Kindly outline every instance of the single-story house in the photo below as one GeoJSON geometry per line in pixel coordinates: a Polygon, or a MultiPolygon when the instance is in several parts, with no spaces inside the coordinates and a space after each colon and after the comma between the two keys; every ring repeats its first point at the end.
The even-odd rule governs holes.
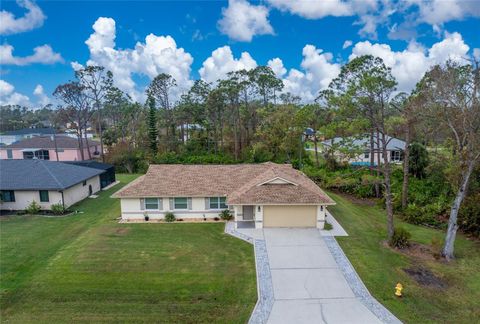
{"type": "Polygon", "coordinates": [[[99,191],[100,189],[100,175],[105,171],[98,169],[90,168],[53,161],[35,160],[0,160],[0,191],[1,195],[0,206],[0,210],[24,210],[35,200],[45,210],[49,210],[53,204],[61,204],[66,208],[99,191]]]}
{"type": "MultiPolygon", "coordinates": [[[[346,161],[352,165],[370,165],[371,158],[370,141],[369,135],[365,135],[364,137],[358,138],[347,138],[337,137],[321,142],[324,151],[334,146],[336,158],[341,161],[346,161]],[[341,152],[343,148],[344,152],[341,152]]],[[[405,141],[386,135],[387,145],[388,163],[402,163],[403,159],[403,155],[406,145],[405,141]]],[[[373,151],[374,161],[374,165],[377,165],[380,157],[380,163],[384,163],[383,154],[381,150],[382,146],[376,135],[374,135],[374,147],[373,151]]]]}
{"type": "Polygon", "coordinates": [[[97,162],[99,161],[90,160],[87,160],[83,161],[68,161],[63,163],[67,163],[96,169],[104,170],[106,172],[103,172],[100,176],[101,189],[102,189],[115,182],[116,181],[115,168],[112,164],[97,162]]]}
{"type": "MultiPolygon", "coordinates": [[[[0,159],[35,159],[62,161],[75,161],[82,160],[81,151],[78,139],[65,136],[40,136],[24,139],[4,147],[0,147],[0,159]],[[58,154],[58,160],[57,159],[57,152],[58,154]]],[[[100,156],[100,144],[95,141],[82,139],[83,143],[84,159],[88,161],[89,157],[88,150],[92,158],[100,156]]]]}
{"type": "Polygon", "coordinates": [[[324,227],[326,207],[336,203],[305,175],[290,165],[267,162],[260,164],[215,165],[184,165],[172,164],[150,165],[147,173],[121,189],[112,196],[121,200],[121,216],[123,220],[136,220],[148,215],[150,219],[163,219],[167,212],[173,212],[177,218],[208,219],[216,218],[223,209],[231,209],[237,226],[250,225],[257,228],[268,227],[324,227]]]}
{"type": "Polygon", "coordinates": [[[37,136],[41,136],[52,135],[56,133],[55,128],[25,128],[17,130],[9,131],[5,132],[0,135],[0,144],[9,145],[13,143],[27,138],[31,138],[37,136]]]}

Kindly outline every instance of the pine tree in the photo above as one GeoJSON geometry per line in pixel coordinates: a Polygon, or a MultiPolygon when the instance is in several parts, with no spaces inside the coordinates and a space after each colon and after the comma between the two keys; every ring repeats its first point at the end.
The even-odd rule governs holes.
{"type": "Polygon", "coordinates": [[[156,122],[157,122],[155,103],[155,99],[151,97],[150,96],[147,100],[149,106],[148,123],[148,134],[150,151],[154,157],[157,153],[158,149],[158,143],[157,138],[158,134],[156,122]]]}

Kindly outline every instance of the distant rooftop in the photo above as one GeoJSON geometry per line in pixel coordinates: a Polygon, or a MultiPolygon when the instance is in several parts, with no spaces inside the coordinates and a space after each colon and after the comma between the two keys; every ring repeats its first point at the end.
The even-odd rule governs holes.
{"type": "Polygon", "coordinates": [[[25,128],[17,130],[9,131],[8,131],[2,134],[3,135],[12,135],[10,136],[19,135],[27,135],[31,134],[46,135],[55,134],[55,132],[56,132],[54,128],[25,128]]]}
{"type": "Polygon", "coordinates": [[[104,172],[103,170],[69,164],[61,162],[40,160],[33,159],[31,160],[0,160],[0,190],[63,190],[104,172]]]}
{"type": "MultiPolygon", "coordinates": [[[[52,136],[37,136],[30,138],[24,139],[7,146],[5,148],[18,148],[22,149],[27,148],[52,149],[55,149],[55,142],[52,136]]],[[[56,145],[58,149],[79,149],[79,144],[77,138],[74,138],[66,136],[56,136],[56,145]]],[[[98,141],[88,140],[89,146],[99,145],[98,141]]],[[[84,147],[87,148],[87,141],[84,139],[82,139],[84,147]]]]}
{"type": "MultiPolygon", "coordinates": [[[[344,142],[346,147],[348,144],[360,148],[370,148],[370,138],[368,134],[364,136],[366,137],[361,138],[347,137],[349,138],[337,137],[333,138],[333,139],[333,143],[341,146],[344,142]]],[[[406,144],[404,141],[397,138],[391,137],[387,135],[386,137],[388,142],[387,145],[387,150],[404,150],[406,144]]],[[[379,146],[379,142],[376,135],[374,135],[374,149],[378,150],[379,146]]],[[[327,146],[331,146],[332,140],[329,139],[322,142],[322,144],[327,146]]]]}

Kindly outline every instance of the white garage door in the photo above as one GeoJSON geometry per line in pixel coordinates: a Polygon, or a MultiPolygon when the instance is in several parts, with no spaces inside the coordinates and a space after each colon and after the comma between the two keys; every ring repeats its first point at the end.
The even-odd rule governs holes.
{"type": "Polygon", "coordinates": [[[264,206],[263,219],[263,223],[264,227],[316,227],[316,216],[317,206],[303,205],[270,205],[268,206],[264,206]]]}

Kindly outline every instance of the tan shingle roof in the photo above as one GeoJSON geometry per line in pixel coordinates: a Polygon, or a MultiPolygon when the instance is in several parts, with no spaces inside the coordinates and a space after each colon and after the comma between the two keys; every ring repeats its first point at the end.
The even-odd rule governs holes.
{"type": "Polygon", "coordinates": [[[150,165],[147,173],[123,188],[112,196],[117,198],[152,197],[194,197],[227,196],[227,204],[252,204],[259,203],[266,204],[270,203],[281,204],[334,204],[333,200],[327,195],[312,181],[302,173],[294,169],[289,165],[283,165],[268,162],[261,164],[213,165],[182,165],[174,164],[150,165]],[[287,184],[272,184],[267,182],[277,178],[286,180],[287,184]]]}

